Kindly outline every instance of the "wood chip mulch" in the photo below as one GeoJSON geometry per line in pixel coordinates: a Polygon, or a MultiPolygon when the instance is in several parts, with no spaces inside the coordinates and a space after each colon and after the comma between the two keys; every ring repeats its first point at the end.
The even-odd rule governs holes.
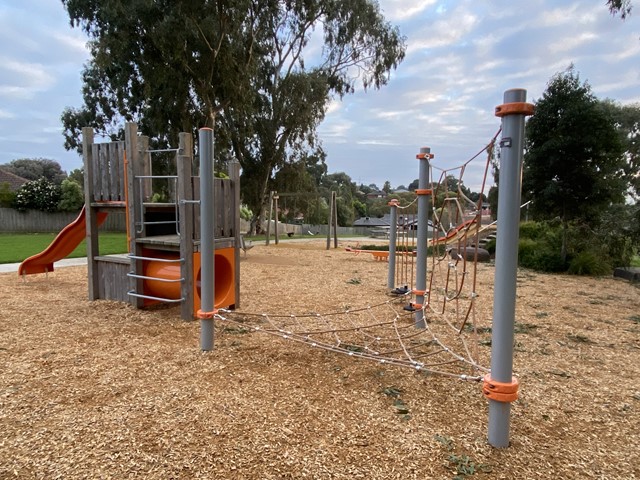
{"type": "MultiPolygon", "coordinates": [[[[510,448],[496,450],[487,444],[487,405],[479,385],[347,357],[242,329],[217,326],[214,352],[199,352],[199,323],[181,321],[177,307],[137,310],[124,303],[87,300],[86,267],[68,267],[22,281],[16,274],[0,274],[0,479],[73,479],[77,478],[212,479],[407,479],[452,478],[505,479],[640,479],[640,288],[622,280],[539,274],[522,269],[518,274],[514,368],[520,379],[520,398],[512,406],[510,448]]],[[[386,263],[339,249],[326,250],[323,240],[254,247],[241,261],[241,311],[293,313],[364,305],[386,299],[386,263]]],[[[493,264],[480,265],[478,316],[480,324],[491,326],[493,264]]],[[[488,360],[490,332],[478,338],[481,354],[488,360]]]]}

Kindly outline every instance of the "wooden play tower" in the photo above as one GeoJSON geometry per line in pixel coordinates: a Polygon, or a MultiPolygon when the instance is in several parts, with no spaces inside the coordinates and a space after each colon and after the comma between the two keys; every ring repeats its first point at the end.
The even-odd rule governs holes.
{"type": "Polygon", "coordinates": [[[182,319],[192,319],[200,307],[200,242],[214,242],[215,308],[235,308],[239,307],[239,250],[240,246],[239,223],[239,182],[240,168],[238,162],[231,162],[227,179],[215,178],[213,183],[216,209],[212,212],[200,212],[200,178],[193,175],[194,151],[192,134],[180,133],[178,149],[153,150],[149,148],[149,138],[139,135],[136,123],[126,123],[124,141],[94,143],[93,128],[83,128],[83,152],[85,175],[86,236],[88,264],[88,290],[90,300],[107,299],[129,302],[138,308],[160,303],[180,303],[182,319]],[[127,226],[128,256],[100,255],[98,226],[105,213],[115,213],[125,211],[127,226]],[[153,176],[152,155],[159,152],[175,157],[176,175],[153,176]],[[151,203],[153,182],[162,181],[167,183],[170,198],[164,203],[151,203]],[[213,239],[203,239],[200,235],[200,215],[212,215],[216,232],[213,239]]]}

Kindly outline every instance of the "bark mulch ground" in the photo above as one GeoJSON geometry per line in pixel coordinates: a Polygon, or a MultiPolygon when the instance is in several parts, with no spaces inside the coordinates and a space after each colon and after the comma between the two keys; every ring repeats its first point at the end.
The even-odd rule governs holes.
{"type": "MultiPolygon", "coordinates": [[[[378,479],[476,478],[481,479],[577,478],[626,479],[640,478],[640,288],[622,280],[518,272],[514,369],[520,378],[520,399],[512,405],[510,448],[497,450],[487,445],[487,401],[481,396],[480,385],[350,358],[239,328],[217,327],[214,352],[199,352],[199,323],[181,321],[177,307],[139,310],[119,302],[87,300],[86,267],[71,267],[21,280],[14,274],[0,274],[0,478],[283,479],[287,478],[378,479]]],[[[255,247],[241,261],[241,311],[286,313],[364,305],[386,298],[386,263],[338,250],[325,250],[323,241],[255,247]]],[[[491,325],[493,265],[480,266],[478,316],[480,323],[491,325]]],[[[487,333],[478,340],[482,356],[488,360],[490,349],[487,333]]]]}

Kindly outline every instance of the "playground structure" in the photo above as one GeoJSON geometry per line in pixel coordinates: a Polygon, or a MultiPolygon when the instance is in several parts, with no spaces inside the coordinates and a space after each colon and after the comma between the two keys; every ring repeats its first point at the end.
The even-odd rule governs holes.
{"type": "Polygon", "coordinates": [[[83,128],[83,154],[85,174],[85,205],[78,218],[61,232],[47,249],[23,262],[18,272],[22,275],[53,271],[53,262],[65,257],[86,237],[88,268],[88,292],[90,300],[105,299],[128,302],[139,308],[159,303],[181,304],[181,318],[194,319],[201,305],[202,267],[201,249],[210,243],[214,248],[215,291],[215,307],[235,308],[239,307],[239,250],[241,246],[239,231],[239,164],[231,161],[227,179],[215,178],[209,188],[215,192],[215,204],[221,208],[206,210],[200,208],[200,177],[193,174],[193,141],[191,133],[180,133],[178,149],[149,149],[149,137],[139,136],[136,123],[126,123],[124,141],[94,143],[93,128],[83,128]],[[128,256],[99,254],[99,228],[108,214],[125,213],[127,221],[128,256]],[[152,156],[157,153],[172,155],[175,161],[175,174],[159,176],[152,173],[152,156]],[[163,203],[151,202],[153,182],[164,182],[170,198],[163,203]],[[208,212],[207,217],[214,226],[214,235],[202,236],[200,227],[202,212],[208,212]]]}
{"type": "MultiPolygon", "coordinates": [[[[227,193],[235,186],[234,193],[224,196],[224,182],[214,189],[212,162],[213,132],[207,128],[200,131],[200,155],[203,180],[201,212],[211,212],[200,216],[201,235],[197,235],[193,219],[197,212],[187,208],[199,202],[191,175],[191,136],[180,134],[180,147],[175,150],[179,173],[163,178],[175,181],[175,198],[168,205],[146,202],[150,194],[149,181],[154,179],[145,161],[151,153],[143,137],[138,139],[136,125],[127,123],[125,143],[93,144],[92,129],[83,129],[84,142],[87,248],[89,259],[89,294],[91,299],[106,298],[129,300],[138,307],[157,302],[180,302],[183,318],[198,317],[201,321],[201,347],[205,352],[213,348],[213,320],[233,321],[233,310],[239,303],[239,247],[238,220],[232,224],[230,215],[214,218],[230,211],[238,218],[238,167],[232,168],[227,193]],[[128,218],[129,256],[122,261],[98,255],[97,214],[110,208],[124,208],[128,218]],[[127,280],[131,287],[125,294],[119,286],[127,280]],[[223,212],[213,207],[220,202],[228,206],[223,212]],[[123,154],[110,154],[110,148],[123,154]],[[118,177],[118,171],[124,171],[124,177],[118,177]]],[[[518,380],[512,376],[516,285],[518,228],[525,116],[533,114],[533,106],[526,103],[526,91],[517,89],[505,92],[504,104],[496,108],[496,116],[502,117],[502,162],[499,198],[499,217],[500,231],[498,235],[492,340],[491,368],[483,378],[483,395],[489,399],[489,444],[498,447],[508,447],[510,404],[518,398],[518,380]]],[[[362,347],[338,340],[336,329],[315,327],[296,334],[293,328],[306,327],[299,320],[303,317],[325,322],[328,315],[310,314],[302,316],[257,314],[263,322],[278,317],[287,321],[267,328],[254,325],[251,329],[350,355],[442,374],[419,359],[442,354],[450,355],[454,359],[430,365],[441,365],[462,362],[477,368],[476,361],[468,362],[435,337],[423,342],[416,337],[431,330],[427,316],[433,285],[427,285],[427,261],[429,205],[434,193],[429,184],[431,151],[425,146],[416,157],[419,161],[417,240],[415,287],[408,292],[416,299],[411,303],[414,322],[408,326],[418,330],[405,335],[400,330],[398,313],[392,321],[377,320],[373,327],[391,327],[402,348],[392,351],[379,350],[375,342],[390,340],[352,322],[349,318],[360,311],[365,318],[371,318],[371,307],[354,310],[346,310],[343,314],[353,326],[339,331],[360,333],[368,342],[362,347]],[[381,359],[381,354],[402,353],[408,360],[396,363],[381,359]],[[418,342],[415,346],[426,349],[412,356],[404,342],[418,342]],[[327,334],[334,338],[327,342],[314,341],[311,334],[327,334]]],[[[452,375],[460,379],[480,381],[479,377],[452,375]]],[[[461,334],[467,317],[460,326],[446,320],[447,326],[459,327],[461,334]]],[[[391,302],[385,302],[377,306],[387,309],[391,302]]],[[[472,291],[471,306],[476,295],[472,291]]]]}

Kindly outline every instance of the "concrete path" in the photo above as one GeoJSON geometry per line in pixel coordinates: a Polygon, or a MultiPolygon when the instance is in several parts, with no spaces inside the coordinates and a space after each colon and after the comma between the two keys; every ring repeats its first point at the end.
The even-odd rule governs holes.
{"type": "MultiPolygon", "coordinates": [[[[64,259],[54,263],[54,269],[70,266],[87,265],[87,260],[86,256],[81,258],[74,258],[64,259]]],[[[0,273],[4,273],[17,272],[19,267],[20,263],[13,263],[11,264],[0,264],[0,273]]]]}

